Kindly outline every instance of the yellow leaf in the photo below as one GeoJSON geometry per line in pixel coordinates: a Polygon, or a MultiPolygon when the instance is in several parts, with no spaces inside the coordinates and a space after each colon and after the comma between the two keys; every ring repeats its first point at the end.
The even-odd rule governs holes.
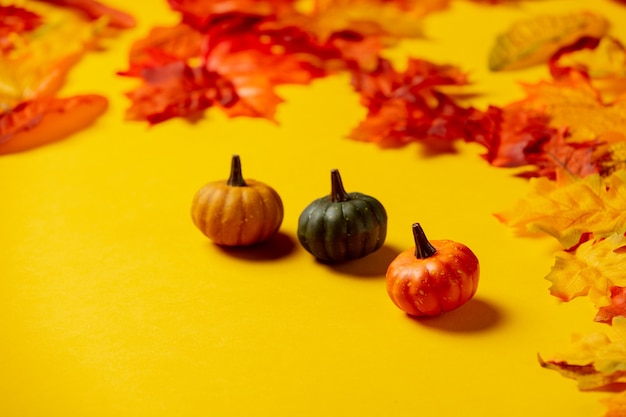
{"type": "Polygon", "coordinates": [[[626,382],[626,318],[618,317],[613,321],[611,338],[603,333],[597,332],[584,335],[573,335],[570,349],[566,352],[554,356],[549,360],[545,361],[540,358],[540,362],[543,367],[557,371],[566,377],[577,380],[579,389],[586,390],[609,388],[612,383],[626,382]]]}
{"type": "Polygon", "coordinates": [[[553,81],[522,85],[528,97],[516,104],[526,110],[543,111],[550,119],[549,125],[558,129],[567,128],[570,135],[568,142],[583,142],[596,139],[608,133],[613,132],[621,135],[622,140],[626,139],[624,135],[626,128],[626,96],[622,96],[609,103],[604,103],[600,94],[585,77],[578,73],[572,73],[569,77],[553,81]]]}
{"type": "Polygon", "coordinates": [[[542,177],[530,179],[531,190],[525,199],[519,201],[513,210],[495,215],[503,222],[519,233],[528,232],[545,233],[554,237],[567,249],[579,243],[583,234],[590,233],[597,239],[626,232],[626,170],[622,169],[603,179],[599,174],[590,175],[584,178],[577,178],[565,183],[558,183],[542,177]]]}
{"type": "Polygon", "coordinates": [[[622,287],[626,286],[626,269],[624,265],[626,261],[625,254],[619,250],[626,246],[626,239],[623,234],[614,234],[600,241],[588,241],[581,244],[574,253],[564,251],[557,254],[555,263],[546,279],[552,282],[550,289],[551,294],[565,301],[581,296],[588,295],[591,301],[597,306],[604,306],[609,304],[610,287],[614,285],[622,287]]]}
{"type": "Polygon", "coordinates": [[[574,12],[561,15],[542,15],[516,22],[509,30],[498,37],[489,57],[489,68],[493,71],[510,70],[524,68],[547,61],[556,52],[562,47],[573,43],[584,36],[599,37],[605,34],[608,29],[608,21],[602,17],[588,12],[574,12]]]}

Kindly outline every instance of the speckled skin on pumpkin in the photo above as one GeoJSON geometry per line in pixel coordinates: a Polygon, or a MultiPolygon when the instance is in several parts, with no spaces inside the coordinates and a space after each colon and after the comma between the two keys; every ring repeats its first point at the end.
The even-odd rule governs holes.
{"type": "Polygon", "coordinates": [[[298,238],[302,246],[319,260],[327,262],[340,262],[363,257],[374,252],[384,244],[387,230],[387,214],[382,204],[375,198],[358,192],[346,193],[343,187],[338,171],[334,170],[330,173],[333,189],[330,195],[315,200],[303,210],[299,218],[298,227],[298,238]]]}
{"type": "Polygon", "coordinates": [[[433,240],[428,242],[424,235],[423,242],[431,247],[425,249],[418,244],[414,247],[401,252],[390,264],[386,274],[386,288],[389,296],[395,305],[408,314],[414,316],[435,316],[456,309],[471,299],[477,291],[480,272],[479,262],[475,254],[464,244],[450,240],[433,240]]]}

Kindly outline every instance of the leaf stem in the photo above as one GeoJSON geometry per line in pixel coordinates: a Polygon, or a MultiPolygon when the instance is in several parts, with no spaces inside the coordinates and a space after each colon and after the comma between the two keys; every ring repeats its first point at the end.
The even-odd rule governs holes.
{"type": "Polygon", "coordinates": [[[349,200],[350,198],[347,192],[345,191],[340,174],[338,169],[331,170],[331,192],[328,199],[332,202],[343,202],[349,200]]]}
{"type": "Polygon", "coordinates": [[[243,187],[247,186],[242,174],[241,164],[239,155],[232,155],[231,165],[230,176],[227,181],[227,185],[232,186],[239,187],[243,187]]]}
{"type": "Polygon", "coordinates": [[[424,259],[433,256],[437,251],[428,240],[420,224],[415,222],[412,227],[415,243],[415,257],[419,259],[424,259]]]}

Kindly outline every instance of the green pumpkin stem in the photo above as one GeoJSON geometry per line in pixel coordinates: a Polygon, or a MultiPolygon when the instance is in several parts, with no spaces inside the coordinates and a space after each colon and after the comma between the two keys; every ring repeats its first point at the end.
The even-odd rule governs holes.
{"type": "Polygon", "coordinates": [[[348,201],[350,198],[347,192],[345,191],[340,174],[338,169],[331,170],[331,192],[328,199],[332,202],[341,202],[348,201]]]}
{"type": "Polygon", "coordinates": [[[239,155],[233,155],[231,162],[231,167],[230,176],[227,181],[227,185],[232,186],[239,187],[243,187],[247,186],[242,174],[241,164],[239,155]]]}
{"type": "Polygon", "coordinates": [[[415,243],[415,254],[416,258],[423,259],[433,256],[436,252],[436,250],[428,240],[420,224],[415,222],[412,226],[415,243]]]}

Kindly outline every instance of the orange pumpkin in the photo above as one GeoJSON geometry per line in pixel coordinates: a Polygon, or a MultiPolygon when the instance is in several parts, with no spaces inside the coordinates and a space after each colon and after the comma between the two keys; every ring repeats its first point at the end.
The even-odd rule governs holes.
{"type": "Polygon", "coordinates": [[[411,316],[433,316],[456,309],[471,299],[475,294],[478,286],[480,270],[479,262],[476,256],[466,245],[450,240],[436,240],[428,241],[420,224],[416,222],[413,226],[415,246],[399,254],[389,265],[386,275],[386,286],[388,294],[395,305],[411,316]]]}
{"type": "Polygon", "coordinates": [[[210,182],[199,189],[193,200],[191,213],[194,224],[208,237],[218,245],[231,246],[247,246],[267,240],[274,235],[279,229],[283,219],[284,210],[281,198],[273,188],[261,182],[251,179],[243,180],[240,158],[236,154],[232,158],[230,177],[226,180],[210,182]]]}

